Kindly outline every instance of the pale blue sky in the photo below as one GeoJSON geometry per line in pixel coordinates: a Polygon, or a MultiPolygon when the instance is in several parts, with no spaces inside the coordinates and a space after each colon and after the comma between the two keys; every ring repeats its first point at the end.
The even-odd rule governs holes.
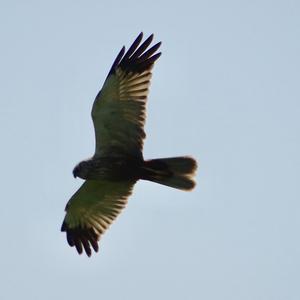
{"type": "Polygon", "coordinates": [[[0,74],[1,86],[0,93],[1,115],[0,119],[2,203],[0,214],[1,253],[0,264],[0,299],[99,299],[246,300],[300,300],[300,217],[300,157],[300,87],[300,5],[298,1],[165,1],[153,2],[141,1],[75,1],[1,1],[0,6],[0,74]],[[80,256],[69,246],[60,230],[65,204],[82,182],[70,173],[77,162],[93,154],[94,136],[90,112],[94,98],[101,86],[117,53],[123,45],[129,46],[141,30],[147,35],[154,33],[156,41],[162,41],[162,55],[155,67],[148,105],[146,129],[145,158],[190,154],[198,160],[197,189],[189,194],[151,183],[141,182],[137,184],[127,207],[101,240],[100,252],[91,258],[80,256]]]}

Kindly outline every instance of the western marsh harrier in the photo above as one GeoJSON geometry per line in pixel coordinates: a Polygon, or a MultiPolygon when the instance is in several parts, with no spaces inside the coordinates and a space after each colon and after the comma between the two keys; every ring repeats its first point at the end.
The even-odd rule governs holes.
{"type": "Polygon", "coordinates": [[[139,179],[151,181],[182,190],[191,190],[195,185],[193,178],[197,165],[195,160],[188,156],[147,160],[143,159],[143,141],[145,137],[144,127],[147,97],[154,64],[161,54],[158,50],[161,44],[160,42],[149,48],[153,38],[152,34],[141,44],[143,36],[141,32],[126,53],[124,46],[117,56],[110,70],[102,88],[96,97],[92,109],[92,116],[95,132],[96,146],[95,153],[92,158],[80,162],[73,170],[74,177],[79,177],[85,180],[81,187],[71,198],[66,207],[66,214],[60,231],[66,232],[67,240],[71,247],[75,246],[80,255],[84,250],[89,257],[92,253],[92,247],[97,253],[99,238],[105,231],[126,205],[127,199],[131,193],[134,185],[139,179]]]}

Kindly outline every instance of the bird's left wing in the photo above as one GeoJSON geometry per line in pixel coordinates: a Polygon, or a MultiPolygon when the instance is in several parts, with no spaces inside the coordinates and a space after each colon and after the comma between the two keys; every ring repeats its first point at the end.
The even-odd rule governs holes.
{"type": "Polygon", "coordinates": [[[80,255],[84,249],[87,255],[91,256],[92,253],[91,246],[96,253],[98,250],[98,242],[100,237],[105,231],[126,205],[128,196],[131,194],[135,181],[127,181],[117,182],[93,180],[89,180],[84,182],[77,192],[70,199],[66,207],[66,215],[60,230],[66,232],[68,242],[71,247],[75,246],[80,255]]]}
{"type": "Polygon", "coordinates": [[[124,46],[115,60],[101,90],[95,99],[92,110],[92,115],[95,131],[96,145],[95,156],[104,156],[108,155],[142,157],[143,140],[145,136],[144,130],[145,112],[145,106],[147,98],[150,81],[152,75],[151,71],[154,64],[161,54],[156,52],[160,46],[160,42],[148,49],[153,39],[153,35],[150,35],[140,46],[143,36],[142,32],[136,39],[126,53],[124,46]]]}

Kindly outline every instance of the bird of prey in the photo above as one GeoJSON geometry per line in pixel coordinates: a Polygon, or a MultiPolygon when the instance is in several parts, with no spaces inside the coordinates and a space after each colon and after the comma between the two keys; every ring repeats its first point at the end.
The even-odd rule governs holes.
{"type": "Polygon", "coordinates": [[[96,142],[95,153],[92,158],[83,161],[76,165],[73,171],[74,177],[79,177],[85,180],[82,185],[71,198],[65,208],[66,214],[61,229],[66,234],[68,243],[71,247],[75,246],[80,255],[84,250],[89,257],[92,253],[92,249],[98,253],[98,244],[100,237],[114,220],[125,206],[135,184],[140,179],[154,182],[182,190],[191,190],[195,185],[193,178],[197,165],[195,160],[188,156],[143,160],[143,141],[145,137],[144,127],[147,97],[154,64],[161,54],[158,50],[162,42],[149,47],[153,39],[153,33],[142,44],[143,33],[140,33],[126,53],[124,46],[114,61],[102,88],[96,97],[91,111],[95,132],[95,138],[96,142]]]}

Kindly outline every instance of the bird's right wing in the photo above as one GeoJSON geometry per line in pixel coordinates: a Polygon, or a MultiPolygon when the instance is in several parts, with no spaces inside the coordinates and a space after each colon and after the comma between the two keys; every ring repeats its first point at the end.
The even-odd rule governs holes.
{"type": "Polygon", "coordinates": [[[92,255],[91,245],[95,252],[98,252],[98,242],[100,237],[118,215],[125,206],[128,198],[136,181],[129,181],[117,182],[94,180],[89,180],[84,182],[77,192],[70,199],[66,207],[66,215],[62,225],[61,231],[66,232],[68,242],[71,247],[75,246],[79,254],[82,254],[83,248],[88,256],[92,255]]]}

